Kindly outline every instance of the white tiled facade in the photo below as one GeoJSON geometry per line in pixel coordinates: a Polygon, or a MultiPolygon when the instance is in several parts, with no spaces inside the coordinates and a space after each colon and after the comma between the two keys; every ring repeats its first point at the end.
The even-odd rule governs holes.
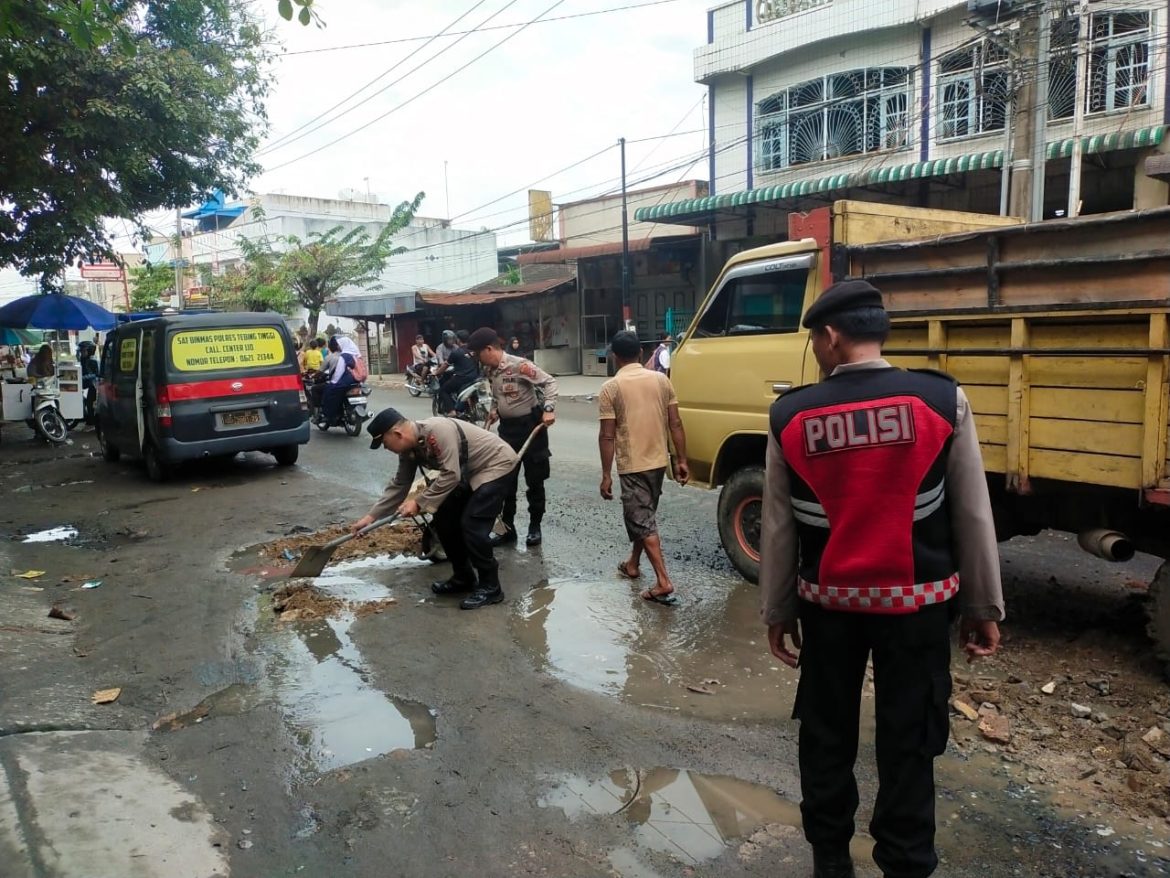
{"type": "MultiPolygon", "coordinates": [[[[695,79],[710,88],[711,193],[717,195],[829,175],[844,174],[1006,148],[1003,103],[996,103],[996,89],[1006,89],[1006,60],[993,43],[984,46],[964,0],[730,0],[708,11],[708,43],[695,51],[695,79]],[[806,131],[789,121],[804,112],[806,131]],[[824,108],[824,119],[814,118],[818,99],[824,108]],[[787,100],[796,108],[775,110],[787,100]],[[832,89],[848,94],[838,101],[832,89]]],[[[1085,120],[1084,136],[1115,133],[1167,124],[1167,0],[1102,0],[1089,4],[1096,34],[1089,110],[1085,120]]],[[[1052,100],[1071,114],[1073,79],[1054,62],[1052,100]]],[[[1045,140],[1051,142],[1072,136],[1072,117],[1050,120],[1045,140]]],[[[1054,11],[1076,6],[1053,1],[1054,11]]]]}

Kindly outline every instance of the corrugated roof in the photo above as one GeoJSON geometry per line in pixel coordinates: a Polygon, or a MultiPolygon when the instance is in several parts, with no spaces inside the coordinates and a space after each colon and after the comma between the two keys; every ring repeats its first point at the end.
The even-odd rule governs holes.
{"type": "MultiPolygon", "coordinates": [[[[569,260],[616,254],[622,253],[622,242],[615,242],[593,245],[563,248],[519,255],[518,261],[521,266],[543,263],[562,263],[569,260]]],[[[646,250],[650,248],[653,239],[648,237],[629,240],[629,248],[631,252],[646,250]]]]}
{"type": "Polygon", "coordinates": [[[555,290],[560,287],[575,283],[575,277],[560,277],[532,283],[513,285],[498,285],[490,289],[474,288],[466,292],[453,293],[433,291],[420,291],[418,297],[423,304],[434,307],[455,307],[493,304],[500,301],[520,299],[538,296],[555,290]]]}

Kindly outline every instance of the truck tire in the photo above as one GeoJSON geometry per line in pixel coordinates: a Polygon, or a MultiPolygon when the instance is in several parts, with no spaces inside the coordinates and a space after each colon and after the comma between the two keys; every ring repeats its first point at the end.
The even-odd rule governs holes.
{"type": "Polygon", "coordinates": [[[1154,645],[1157,656],[1163,664],[1168,679],[1170,679],[1170,561],[1166,561],[1160,567],[1149,587],[1148,593],[1149,599],[1147,608],[1148,618],[1148,633],[1154,645]]]}
{"type": "Polygon", "coordinates": [[[759,553],[764,479],[764,466],[749,466],[737,470],[725,483],[719,497],[717,516],[719,534],[724,550],[732,564],[739,573],[752,583],[758,582],[760,557],[759,553]]]}

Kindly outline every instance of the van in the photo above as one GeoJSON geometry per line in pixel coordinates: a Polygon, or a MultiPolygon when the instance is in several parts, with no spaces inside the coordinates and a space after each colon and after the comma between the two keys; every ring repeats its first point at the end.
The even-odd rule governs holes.
{"type": "Polygon", "coordinates": [[[270,452],[281,467],[296,464],[300,445],[310,441],[308,405],[290,333],[279,315],[264,313],[201,313],[165,315],[122,323],[108,333],[102,355],[96,414],[96,429],[104,460],[115,462],[124,454],[143,458],[150,479],[163,482],[178,462],[199,458],[228,457],[245,450],[270,452]]]}

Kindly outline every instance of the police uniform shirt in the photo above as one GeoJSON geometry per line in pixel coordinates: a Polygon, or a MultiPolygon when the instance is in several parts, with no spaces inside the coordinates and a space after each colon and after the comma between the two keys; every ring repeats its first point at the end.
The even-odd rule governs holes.
{"type": "Polygon", "coordinates": [[[420,468],[438,471],[437,475],[416,499],[422,512],[435,512],[460,483],[462,476],[460,464],[460,430],[465,434],[467,445],[467,478],[472,490],[510,473],[518,461],[516,453],[499,437],[475,426],[439,416],[415,422],[418,439],[416,448],[400,455],[398,470],[381,497],[368,513],[371,517],[378,519],[391,515],[406,498],[420,468]]]}
{"type": "Polygon", "coordinates": [[[504,353],[498,366],[485,371],[492,387],[494,408],[501,419],[528,417],[534,407],[542,404],[554,406],[557,398],[557,382],[555,378],[524,358],[504,353]]]}
{"type": "MultiPolygon", "coordinates": [[[[957,415],[946,466],[946,488],[960,584],[958,597],[964,619],[1001,621],[1004,611],[998,552],[983,463],[970,405],[963,390],[957,387],[957,415]]],[[[760,542],[761,556],[759,580],[763,621],[768,625],[794,621],[798,616],[798,537],[791,501],[790,477],[780,444],[771,430],[768,440],[760,542]]],[[[837,366],[833,375],[854,370],[893,368],[885,359],[837,366]]]]}

